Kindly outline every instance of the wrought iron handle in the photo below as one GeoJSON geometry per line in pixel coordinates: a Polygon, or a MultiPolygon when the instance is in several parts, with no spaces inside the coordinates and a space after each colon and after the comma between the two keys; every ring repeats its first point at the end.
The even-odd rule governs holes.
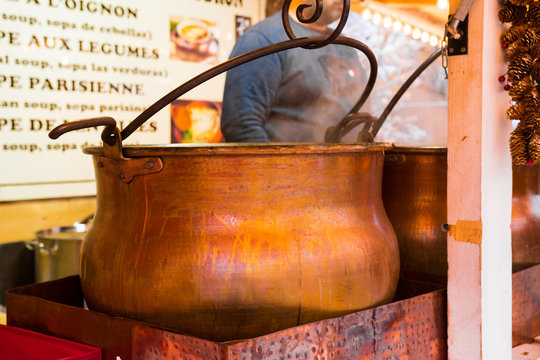
{"type": "Polygon", "coordinates": [[[51,139],[56,139],[65,133],[76,130],[99,126],[106,126],[101,135],[102,140],[106,143],[110,145],[114,145],[116,141],[116,136],[115,138],[114,132],[116,128],[116,121],[111,117],[95,117],[97,118],[92,118],[68,122],[63,124],[56,127],[48,134],[51,139]]]}
{"type": "MultiPolygon", "coordinates": [[[[144,111],[121,131],[121,135],[122,139],[126,139],[130,135],[147,120],[167,105],[185,93],[206,81],[230,69],[261,57],[282,51],[294,48],[320,44],[326,41],[327,37],[321,36],[322,37],[305,38],[301,38],[285,41],[252,51],[229,60],[201,74],[185,83],[172,91],[163,97],[144,111]]],[[[339,36],[333,42],[333,44],[344,45],[356,48],[365,54],[370,64],[371,70],[367,85],[353,110],[357,111],[365,102],[369,96],[375,83],[377,74],[377,61],[375,56],[368,46],[361,42],[351,38],[339,36]]]]}
{"type": "MultiPolygon", "coordinates": [[[[120,142],[129,136],[147,120],[173,101],[195,87],[220,74],[245,63],[271,54],[299,47],[311,49],[323,47],[330,43],[353,47],[361,51],[368,59],[370,66],[370,73],[367,84],[359,99],[346,117],[350,114],[358,112],[369,96],[374,86],[377,75],[377,60],[370,48],[361,42],[351,38],[339,36],[346,23],[350,7],[350,0],[343,0],[343,11],[338,25],[332,34],[327,37],[323,36],[308,38],[296,38],[291,30],[288,16],[291,0],[285,0],[282,13],[285,30],[290,39],[285,41],[264,47],[233,58],[206,71],[186,82],[170,92],[146,109],[122,130],[119,136],[115,135],[116,123],[112,117],[101,117],[75,121],[63,124],[57,127],[50,132],[49,136],[54,139],[69,131],[102,125],[106,126],[101,136],[102,140],[109,145],[114,145],[120,137],[120,142]]],[[[297,8],[297,16],[302,23],[312,23],[318,20],[322,12],[323,0],[316,0],[317,9],[310,18],[303,17],[303,10],[310,5],[302,5],[297,8]]],[[[345,118],[340,123],[345,123],[345,118]]]]}
{"type": "Polygon", "coordinates": [[[406,91],[411,85],[429,65],[435,61],[442,53],[441,47],[439,48],[431,54],[411,75],[400,88],[388,104],[379,118],[374,124],[371,131],[373,138],[375,137],[386,119],[397,103],[406,91]]]}
{"type": "Polygon", "coordinates": [[[325,142],[340,142],[342,137],[351,131],[356,126],[363,123],[365,125],[357,137],[358,142],[373,141],[384,122],[399,100],[411,85],[429,65],[435,61],[442,54],[442,50],[439,48],[429,56],[410,76],[403,84],[387,105],[379,118],[363,115],[360,113],[355,115],[354,108],[335,126],[328,127],[325,136],[325,142]]]}
{"type": "MultiPolygon", "coordinates": [[[[328,36],[326,40],[316,44],[307,45],[301,47],[308,49],[314,49],[321,48],[333,42],[339,36],[346,24],[350,8],[350,0],[343,0],[343,10],[338,24],[335,30],[328,36]]],[[[315,0],[316,4],[316,9],[310,18],[306,18],[303,13],[303,11],[312,6],[308,4],[300,4],[296,10],[297,19],[302,23],[313,23],[319,19],[323,10],[323,0],[315,0]]],[[[296,39],[296,37],[290,25],[289,15],[288,17],[289,10],[292,0],[285,0],[282,9],[282,20],[286,34],[291,40],[296,39]]]]}

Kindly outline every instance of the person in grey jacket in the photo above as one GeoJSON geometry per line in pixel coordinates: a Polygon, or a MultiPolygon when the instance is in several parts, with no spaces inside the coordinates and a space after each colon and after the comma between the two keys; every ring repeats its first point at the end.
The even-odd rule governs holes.
{"type": "MultiPolygon", "coordinates": [[[[367,76],[361,68],[357,50],[347,46],[331,44],[319,49],[308,49],[296,48],[272,54],[247,63],[228,71],[225,84],[221,122],[221,129],[226,142],[322,142],[327,128],[342,119],[354,105],[360,96],[367,81],[367,76]]],[[[239,38],[232,51],[231,58],[265,46],[288,40],[282,22],[281,13],[279,12],[250,27],[244,35],[239,38]]],[[[326,26],[341,16],[342,8],[342,0],[325,0],[323,13],[317,22],[310,24],[302,24],[290,19],[291,28],[297,38],[329,35],[332,31],[326,26]]]]}

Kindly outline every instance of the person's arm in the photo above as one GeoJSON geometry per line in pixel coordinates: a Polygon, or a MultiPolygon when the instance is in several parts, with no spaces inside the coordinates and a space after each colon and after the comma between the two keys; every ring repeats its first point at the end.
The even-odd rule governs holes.
{"type": "MultiPolygon", "coordinates": [[[[282,62],[279,54],[273,54],[247,63],[228,71],[224,91],[221,124],[221,130],[227,142],[270,142],[269,137],[264,128],[265,122],[269,114],[272,102],[280,84],[282,72],[282,62]]],[[[262,34],[256,32],[248,33],[239,39],[231,55],[233,57],[271,44],[262,34]]]]}

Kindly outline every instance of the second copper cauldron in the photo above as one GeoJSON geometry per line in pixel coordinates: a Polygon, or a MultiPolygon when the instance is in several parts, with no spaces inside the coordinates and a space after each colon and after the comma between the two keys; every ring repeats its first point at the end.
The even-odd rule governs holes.
{"type": "MultiPolygon", "coordinates": [[[[433,283],[443,283],[447,275],[447,235],[440,226],[447,222],[447,149],[442,147],[397,147],[386,152],[383,177],[383,201],[387,214],[391,221],[398,239],[400,250],[402,276],[406,278],[422,278],[433,283]]],[[[540,198],[539,166],[519,166],[513,165],[512,224],[512,250],[513,272],[540,262],[540,213],[533,208],[540,198]]]]}
{"type": "Polygon", "coordinates": [[[396,237],[384,211],[381,196],[381,184],[385,145],[244,145],[125,147],[122,153],[105,143],[103,148],[86,148],[85,152],[93,155],[97,182],[97,208],[93,224],[84,241],[81,264],[81,282],[85,298],[90,308],[108,314],[141,320],[185,332],[198,337],[220,341],[249,338],[321,319],[337,316],[391,301],[397,285],[399,274],[399,256],[396,237]]]}

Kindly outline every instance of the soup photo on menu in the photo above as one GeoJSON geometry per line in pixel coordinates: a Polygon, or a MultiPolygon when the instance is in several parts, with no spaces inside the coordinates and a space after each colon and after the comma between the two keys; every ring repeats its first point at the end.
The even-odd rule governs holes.
{"type": "Polygon", "coordinates": [[[220,129],[221,102],[205,101],[176,100],[171,105],[171,143],[187,142],[214,143],[222,141],[222,135],[220,129]]]}
{"type": "Polygon", "coordinates": [[[216,64],[218,59],[218,41],[214,33],[216,25],[214,22],[193,18],[178,16],[171,16],[170,21],[170,59],[203,63],[208,64],[216,64]]]}

